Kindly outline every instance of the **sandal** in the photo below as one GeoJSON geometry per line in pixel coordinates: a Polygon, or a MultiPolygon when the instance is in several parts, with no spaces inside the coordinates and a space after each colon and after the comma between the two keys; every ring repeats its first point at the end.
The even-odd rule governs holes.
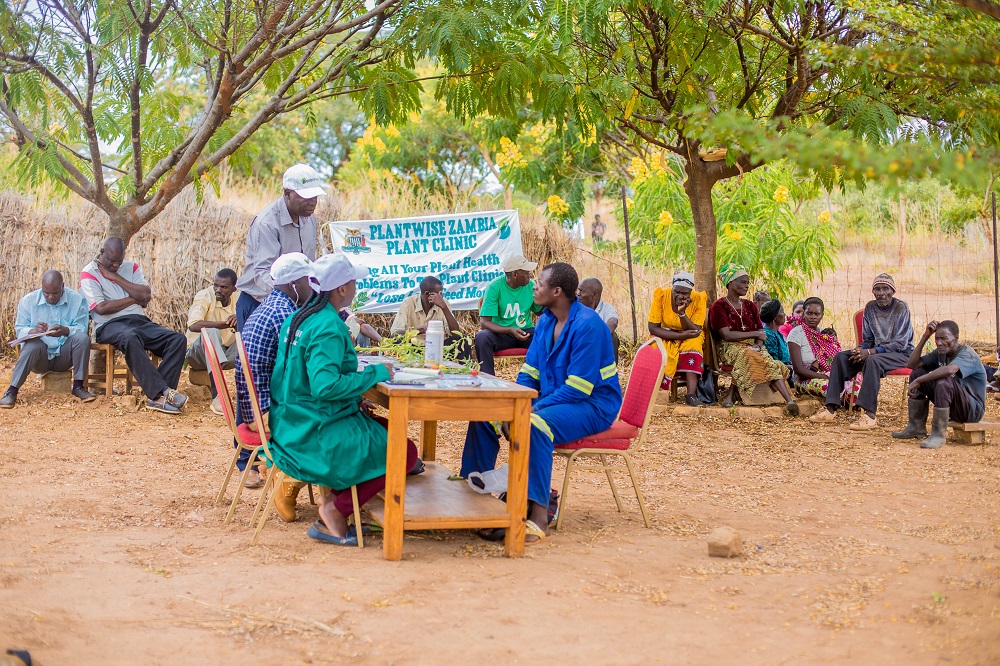
{"type": "Polygon", "coordinates": [[[534,545],[550,538],[537,524],[530,520],[527,520],[525,526],[526,536],[533,536],[538,537],[534,540],[530,541],[526,539],[525,542],[526,545],[534,545]]]}
{"type": "Polygon", "coordinates": [[[315,540],[341,546],[358,546],[357,534],[351,535],[350,530],[347,537],[338,537],[332,534],[318,521],[311,525],[306,535],[315,540]]]}

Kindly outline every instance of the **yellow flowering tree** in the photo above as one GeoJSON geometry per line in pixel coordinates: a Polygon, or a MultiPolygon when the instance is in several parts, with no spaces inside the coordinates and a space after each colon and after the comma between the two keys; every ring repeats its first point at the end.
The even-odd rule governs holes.
{"type": "MultiPolygon", "coordinates": [[[[802,179],[786,162],[776,162],[755,170],[742,178],[720,182],[713,191],[713,205],[716,212],[718,263],[736,262],[748,267],[754,287],[766,289],[780,298],[802,295],[806,284],[833,268],[837,242],[835,228],[827,210],[810,220],[798,213],[801,203],[815,195],[815,185],[802,179]]],[[[642,264],[692,269],[696,255],[696,237],[690,204],[677,174],[662,168],[644,168],[633,162],[630,170],[633,174],[634,204],[629,210],[634,256],[642,264]]]]}

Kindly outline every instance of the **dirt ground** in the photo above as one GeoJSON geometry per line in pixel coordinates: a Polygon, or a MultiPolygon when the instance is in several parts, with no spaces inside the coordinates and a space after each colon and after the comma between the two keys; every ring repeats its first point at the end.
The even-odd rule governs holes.
{"type": "MultiPolygon", "coordinates": [[[[0,507],[0,649],[28,649],[40,664],[237,664],[252,661],[287,664],[508,663],[742,663],[1000,664],[1000,446],[947,446],[932,452],[888,437],[901,423],[899,381],[887,380],[882,392],[881,429],[871,434],[852,434],[843,415],[835,426],[809,427],[802,419],[768,421],[696,420],[657,415],[636,461],[654,526],[644,528],[633,496],[617,514],[604,475],[582,473],[575,478],[562,531],[514,561],[469,531],[406,534],[403,562],[384,562],[378,535],[362,551],[318,544],[304,535],[316,512],[302,492],[298,523],[269,522],[257,547],[249,547],[248,518],[259,491],[248,492],[232,527],[222,527],[225,508],[213,502],[231,453],[224,423],[199,400],[178,418],[144,411],[130,414],[105,398],[82,406],[65,395],[44,393],[32,378],[20,394],[25,403],[0,414],[0,484],[7,499],[0,507]],[[707,557],[706,534],[720,524],[736,527],[744,538],[743,556],[728,560],[707,557]]],[[[438,458],[456,469],[464,430],[462,424],[445,424],[438,458]]],[[[991,400],[988,418],[1000,419],[996,402],[991,400]]]]}

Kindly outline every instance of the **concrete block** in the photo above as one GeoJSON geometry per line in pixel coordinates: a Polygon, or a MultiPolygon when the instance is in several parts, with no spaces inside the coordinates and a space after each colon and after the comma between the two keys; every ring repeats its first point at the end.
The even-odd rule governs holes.
{"type": "Polygon", "coordinates": [[[730,409],[719,406],[710,406],[701,409],[704,416],[716,418],[731,418],[732,414],[730,409]]]}
{"type": "Polygon", "coordinates": [[[182,392],[189,397],[192,401],[211,401],[211,393],[208,386],[193,385],[182,391],[182,392]]]}
{"type": "Polygon", "coordinates": [[[817,400],[813,399],[799,399],[798,402],[800,409],[800,416],[805,417],[813,416],[823,405],[817,400]]]}
{"type": "Polygon", "coordinates": [[[735,409],[735,415],[740,418],[745,419],[763,420],[765,418],[765,414],[764,410],[758,407],[737,406],[735,409]]]}
{"type": "Polygon", "coordinates": [[[43,391],[62,393],[68,393],[72,390],[73,376],[72,371],[66,371],[64,372],[53,372],[47,373],[41,377],[41,382],[43,391]]]}
{"type": "Polygon", "coordinates": [[[708,536],[708,555],[714,557],[721,557],[728,558],[740,556],[743,551],[743,546],[741,537],[737,530],[728,526],[723,526],[714,529],[708,536]]]}
{"type": "Polygon", "coordinates": [[[700,408],[681,404],[674,408],[672,414],[676,416],[693,417],[699,416],[700,408]]]}
{"type": "Polygon", "coordinates": [[[189,382],[193,385],[206,387],[210,386],[210,378],[209,371],[203,370],[197,370],[189,369],[189,382]]]}
{"type": "Polygon", "coordinates": [[[772,418],[782,418],[786,416],[785,408],[780,406],[771,406],[763,409],[765,416],[772,418]]]}

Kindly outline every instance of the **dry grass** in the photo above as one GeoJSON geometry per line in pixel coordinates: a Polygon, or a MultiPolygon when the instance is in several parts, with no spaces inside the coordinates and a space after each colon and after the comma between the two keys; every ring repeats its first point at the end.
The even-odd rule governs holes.
{"type": "MultiPolygon", "coordinates": [[[[155,293],[147,312],[154,321],[177,330],[184,330],[192,295],[209,285],[217,271],[227,266],[240,273],[244,263],[246,231],[254,215],[280,194],[276,191],[266,192],[224,181],[218,198],[211,192],[199,203],[190,188],[132,240],[126,256],[139,262],[155,293]]],[[[94,258],[104,237],[106,218],[100,210],[75,198],[63,201],[46,194],[32,198],[6,191],[0,194],[0,235],[5,239],[0,278],[7,287],[0,295],[0,317],[6,336],[10,338],[18,300],[26,293],[39,287],[41,274],[50,267],[62,271],[68,285],[77,289],[79,271],[94,258]]],[[[317,214],[319,221],[350,218],[367,219],[495,209],[502,203],[490,197],[467,198],[456,203],[443,196],[421,192],[403,183],[380,181],[323,199],[317,214]]],[[[525,254],[542,263],[572,259],[574,245],[560,229],[546,224],[543,217],[532,209],[522,211],[522,235],[525,254]]],[[[370,316],[371,323],[386,332],[392,317],[370,316]]],[[[463,317],[470,328],[476,327],[471,316],[463,317]]]]}

